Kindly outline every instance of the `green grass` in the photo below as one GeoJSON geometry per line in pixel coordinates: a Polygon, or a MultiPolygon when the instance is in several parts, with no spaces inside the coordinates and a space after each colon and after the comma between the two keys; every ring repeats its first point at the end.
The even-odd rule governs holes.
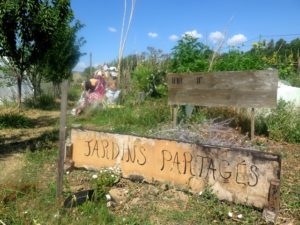
{"type": "Polygon", "coordinates": [[[134,105],[128,104],[121,108],[108,108],[100,110],[93,110],[86,113],[78,117],[74,118],[69,122],[74,123],[79,123],[83,125],[92,125],[99,128],[103,130],[116,132],[121,133],[128,133],[145,134],[151,129],[156,128],[160,123],[170,122],[170,110],[165,101],[153,101],[149,100],[139,105],[134,105]]]}
{"type": "MultiPolygon", "coordinates": [[[[123,181],[118,184],[113,184],[109,173],[105,173],[96,180],[90,178],[96,172],[76,170],[69,175],[64,176],[64,199],[70,194],[71,182],[75,180],[79,183],[83,182],[89,188],[98,189],[100,200],[87,202],[75,208],[68,209],[62,208],[62,202],[56,202],[56,167],[58,153],[57,148],[47,143],[57,143],[57,131],[44,136],[35,151],[27,151],[24,155],[25,165],[21,170],[16,172],[16,178],[0,185],[0,219],[6,224],[20,225],[41,224],[80,225],[84,224],[91,225],[95,224],[137,225],[164,224],[168,225],[181,224],[266,224],[261,217],[261,210],[220,200],[207,188],[201,195],[187,193],[188,201],[184,202],[169,196],[163,190],[157,195],[151,194],[148,189],[150,185],[142,183],[138,184],[123,181]],[[127,202],[112,209],[106,207],[106,203],[103,199],[104,194],[113,186],[118,186],[129,189],[127,202]],[[128,204],[135,198],[139,198],[141,202],[135,205],[128,204]],[[237,214],[243,214],[242,220],[237,218],[237,214]],[[233,213],[233,218],[228,217],[229,212],[233,213]]],[[[147,134],[150,130],[158,127],[165,123],[171,123],[170,110],[165,100],[148,100],[140,104],[125,104],[123,108],[106,109],[95,111],[90,111],[78,117],[71,117],[69,123],[80,123],[84,126],[91,126],[98,129],[122,133],[147,134]]],[[[298,170],[293,167],[298,163],[300,154],[292,149],[279,149],[283,157],[281,185],[281,218],[285,218],[289,221],[294,220],[295,224],[300,220],[299,190],[300,174],[298,170]]],[[[190,119],[197,121],[202,121],[204,117],[202,113],[190,119]]]]}
{"type": "Polygon", "coordinates": [[[39,109],[44,110],[58,110],[59,108],[59,103],[55,101],[55,97],[53,95],[49,94],[42,94],[42,95],[38,97],[35,100],[34,98],[26,99],[24,103],[24,106],[27,108],[39,109]]]}
{"type": "Polygon", "coordinates": [[[82,92],[81,84],[78,84],[74,83],[69,87],[68,92],[68,100],[71,101],[78,101],[79,98],[82,92]]]}
{"type": "Polygon", "coordinates": [[[11,113],[5,112],[7,113],[0,114],[0,129],[3,128],[28,128],[33,126],[33,123],[31,119],[27,117],[20,113],[11,113]]]}

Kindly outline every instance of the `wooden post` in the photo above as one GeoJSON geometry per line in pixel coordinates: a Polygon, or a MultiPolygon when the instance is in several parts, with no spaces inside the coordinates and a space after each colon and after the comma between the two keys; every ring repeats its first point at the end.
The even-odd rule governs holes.
{"type": "Polygon", "coordinates": [[[268,198],[268,205],[263,211],[263,217],[267,223],[271,223],[270,222],[275,224],[276,223],[277,215],[279,211],[280,205],[280,181],[278,180],[271,180],[270,183],[268,198]]]}
{"type": "Polygon", "coordinates": [[[250,135],[252,141],[253,139],[254,141],[255,133],[255,110],[253,107],[251,110],[251,137],[250,135]]]}
{"type": "Polygon", "coordinates": [[[63,189],[63,170],[64,164],[65,148],[66,128],[67,103],[68,81],[66,80],[62,82],[61,87],[61,107],[60,122],[59,141],[59,151],[58,164],[57,169],[58,167],[57,176],[57,186],[56,197],[59,198],[61,197],[63,189]]]}
{"type": "Polygon", "coordinates": [[[177,118],[178,106],[177,105],[173,105],[172,108],[172,113],[173,127],[174,129],[177,125],[177,118]]]}

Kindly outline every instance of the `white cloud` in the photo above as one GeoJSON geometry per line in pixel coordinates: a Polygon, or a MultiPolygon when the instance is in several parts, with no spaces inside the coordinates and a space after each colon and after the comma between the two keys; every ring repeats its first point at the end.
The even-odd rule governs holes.
{"type": "Polygon", "coordinates": [[[108,31],[110,32],[114,32],[112,33],[117,32],[117,29],[113,27],[108,27],[108,31]]]}
{"type": "Polygon", "coordinates": [[[149,37],[154,38],[158,37],[158,34],[154,32],[149,32],[148,35],[149,37]]]}
{"type": "Polygon", "coordinates": [[[182,36],[183,36],[187,35],[192,37],[195,38],[201,38],[204,36],[202,34],[197,32],[197,30],[191,30],[193,31],[188,31],[183,34],[182,36]]]}
{"type": "Polygon", "coordinates": [[[88,67],[86,63],[81,61],[81,62],[78,63],[73,69],[73,71],[77,71],[81,72],[87,67],[88,67]]]}
{"type": "Polygon", "coordinates": [[[174,34],[169,36],[169,40],[174,41],[176,41],[180,38],[176,35],[174,34]]]}
{"type": "Polygon", "coordinates": [[[223,33],[219,31],[215,31],[217,32],[211,32],[209,35],[209,40],[214,43],[217,44],[215,43],[219,43],[224,40],[225,37],[223,33]]]}
{"type": "Polygon", "coordinates": [[[229,40],[228,38],[227,44],[231,46],[235,46],[243,43],[247,41],[247,37],[245,35],[241,34],[239,34],[232,36],[229,40]]]}

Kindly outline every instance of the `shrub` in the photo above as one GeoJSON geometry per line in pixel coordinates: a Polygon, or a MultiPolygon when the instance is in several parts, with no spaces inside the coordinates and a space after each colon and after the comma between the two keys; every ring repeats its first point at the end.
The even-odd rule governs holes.
{"type": "Polygon", "coordinates": [[[282,100],[278,103],[278,104],[277,108],[271,111],[271,113],[266,119],[266,124],[268,129],[269,135],[270,138],[275,140],[278,141],[285,141],[293,143],[300,143],[300,112],[295,110],[295,108],[293,104],[292,103],[288,103],[282,100]]]}
{"type": "Polygon", "coordinates": [[[32,99],[26,99],[24,103],[25,107],[30,108],[34,108],[44,110],[50,110],[57,109],[59,108],[59,104],[55,101],[55,99],[53,95],[46,94],[42,94],[42,95],[36,98],[37,99],[30,98],[32,99]]]}
{"type": "Polygon", "coordinates": [[[0,114],[0,129],[7,128],[25,128],[32,127],[33,125],[32,120],[28,118],[21,114],[17,113],[3,113],[5,114],[0,114]]]}
{"type": "Polygon", "coordinates": [[[78,84],[74,83],[74,85],[70,86],[69,90],[68,91],[68,100],[71,101],[76,101],[80,98],[81,92],[82,94],[81,84],[78,84]]]}
{"type": "Polygon", "coordinates": [[[165,71],[161,71],[154,67],[150,65],[147,65],[139,64],[133,73],[132,76],[134,88],[139,91],[142,91],[146,93],[146,95],[153,97],[158,97],[165,96],[166,94],[166,90],[167,90],[165,82],[166,73],[165,71]]]}

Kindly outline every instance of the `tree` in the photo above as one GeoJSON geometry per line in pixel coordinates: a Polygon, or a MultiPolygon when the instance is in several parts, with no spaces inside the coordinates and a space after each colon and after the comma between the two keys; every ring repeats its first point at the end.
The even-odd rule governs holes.
{"type": "Polygon", "coordinates": [[[172,72],[192,72],[207,71],[209,64],[209,58],[212,53],[212,52],[207,46],[200,42],[198,42],[197,38],[195,38],[189,35],[185,35],[182,39],[178,41],[177,45],[172,49],[172,51],[171,68],[172,72]]]}
{"type": "Polygon", "coordinates": [[[39,60],[43,58],[49,48],[53,47],[53,36],[59,26],[60,18],[62,18],[68,14],[70,9],[68,8],[69,0],[2,0],[0,3],[0,56],[8,58],[9,65],[13,70],[17,80],[18,90],[18,98],[19,108],[21,105],[21,86],[23,78],[29,71],[32,66],[38,64],[39,60]]]}
{"type": "MultiPolygon", "coordinates": [[[[169,56],[163,53],[163,51],[159,49],[155,49],[154,47],[147,47],[148,52],[143,53],[141,57],[143,60],[137,63],[137,65],[134,70],[132,74],[132,79],[135,89],[141,91],[145,92],[148,96],[155,97],[160,97],[165,94],[166,90],[165,77],[166,79],[166,72],[168,68],[169,56]]],[[[140,58],[137,55],[136,58],[140,58]]]]}
{"type": "Polygon", "coordinates": [[[53,44],[51,48],[49,48],[44,57],[38,64],[39,69],[46,81],[49,81],[53,83],[54,87],[58,87],[62,80],[67,79],[71,76],[72,70],[78,62],[80,57],[80,56],[84,55],[80,52],[80,48],[85,42],[83,38],[78,39],[76,33],[82,28],[82,24],[77,20],[73,26],[69,25],[73,19],[72,12],[69,8],[69,15],[64,17],[52,38],[53,44]]]}

